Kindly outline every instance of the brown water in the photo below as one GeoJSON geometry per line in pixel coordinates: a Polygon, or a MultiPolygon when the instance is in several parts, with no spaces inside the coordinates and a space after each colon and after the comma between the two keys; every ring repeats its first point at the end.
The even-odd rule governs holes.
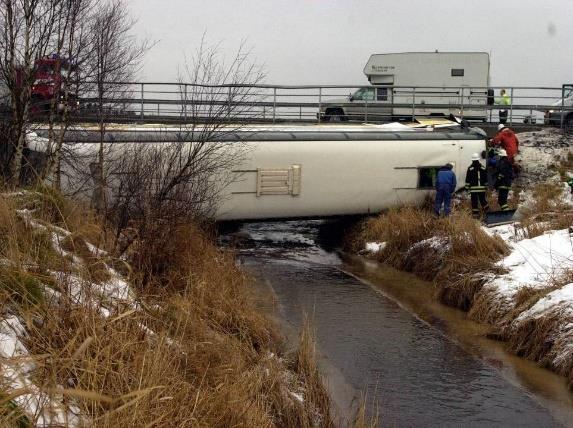
{"type": "Polygon", "coordinates": [[[512,356],[504,350],[503,344],[484,339],[484,327],[467,320],[464,313],[438,304],[431,298],[430,285],[409,275],[354,257],[342,257],[322,249],[315,243],[320,222],[288,222],[245,225],[242,229],[253,238],[254,247],[240,252],[241,263],[274,293],[278,301],[278,314],[286,324],[285,331],[292,333],[300,330],[305,314],[309,316],[315,329],[322,367],[342,415],[348,418],[358,398],[365,394],[369,415],[378,414],[382,425],[413,426],[573,426],[572,397],[566,388],[565,380],[531,363],[512,356]]]}

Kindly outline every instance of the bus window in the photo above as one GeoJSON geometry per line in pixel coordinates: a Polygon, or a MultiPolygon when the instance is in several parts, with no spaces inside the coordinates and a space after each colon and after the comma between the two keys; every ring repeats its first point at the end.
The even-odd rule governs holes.
{"type": "Polygon", "coordinates": [[[435,189],[435,183],[437,175],[437,171],[438,171],[440,167],[421,167],[417,169],[419,173],[418,180],[418,189],[435,189]]]}

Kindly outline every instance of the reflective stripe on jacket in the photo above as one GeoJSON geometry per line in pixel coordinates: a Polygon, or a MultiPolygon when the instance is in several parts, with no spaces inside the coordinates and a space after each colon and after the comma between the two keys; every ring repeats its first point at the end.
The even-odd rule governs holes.
{"type": "Polygon", "coordinates": [[[471,166],[468,169],[466,175],[466,189],[472,193],[486,192],[487,182],[487,171],[485,167],[480,163],[482,162],[476,160],[472,162],[471,166]]]}

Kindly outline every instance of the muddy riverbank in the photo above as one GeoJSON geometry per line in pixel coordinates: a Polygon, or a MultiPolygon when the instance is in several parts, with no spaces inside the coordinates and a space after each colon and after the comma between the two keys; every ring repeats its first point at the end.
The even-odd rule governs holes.
{"type": "Polygon", "coordinates": [[[427,298],[428,284],[409,275],[357,258],[337,255],[316,245],[320,222],[288,222],[245,225],[241,231],[250,238],[251,248],[239,250],[239,257],[244,267],[276,296],[276,313],[283,321],[285,331],[298,332],[307,314],[314,327],[323,370],[342,415],[348,417],[361,396],[366,395],[367,410],[370,415],[378,414],[382,425],[433,426],[456,425],[487,426],[563,426],[573,420],[571,412],[571,396],[567,390],[564,379],[508,354],[502,344],[485,339],[483,326],[466,320],[463,312],[437,304],[434,300],[427,298]]]}

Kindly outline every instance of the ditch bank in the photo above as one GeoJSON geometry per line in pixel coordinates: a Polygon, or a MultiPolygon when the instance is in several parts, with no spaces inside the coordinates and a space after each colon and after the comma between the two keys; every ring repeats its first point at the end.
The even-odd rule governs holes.
{"type": "Polygon", "coordinates": [[[349,236],[347,247],[352,251],[404,271],[410,272],[425,280],[431,281],[433,298],[442,303],[466,311],[469,319],[489,325],[486,335],[506,342],[509,349],[517,355],[529,359],[566,377],[573,386],[573,239],[570,227],[573,223],[573,202],[570,189],[564,181],[573,175],[573,158],[570,152],[570,137],[550,130],[520,135],[523,173],[514,185],[513,202],[519,205],[518,213],[520,222],[489,229],[472,219],[468,210],[469,204],[464,197],[457,198],[455,214],[450,219],[437,219],[422,209],[408,207],[394,210],[360,224],[349,236]]]}

